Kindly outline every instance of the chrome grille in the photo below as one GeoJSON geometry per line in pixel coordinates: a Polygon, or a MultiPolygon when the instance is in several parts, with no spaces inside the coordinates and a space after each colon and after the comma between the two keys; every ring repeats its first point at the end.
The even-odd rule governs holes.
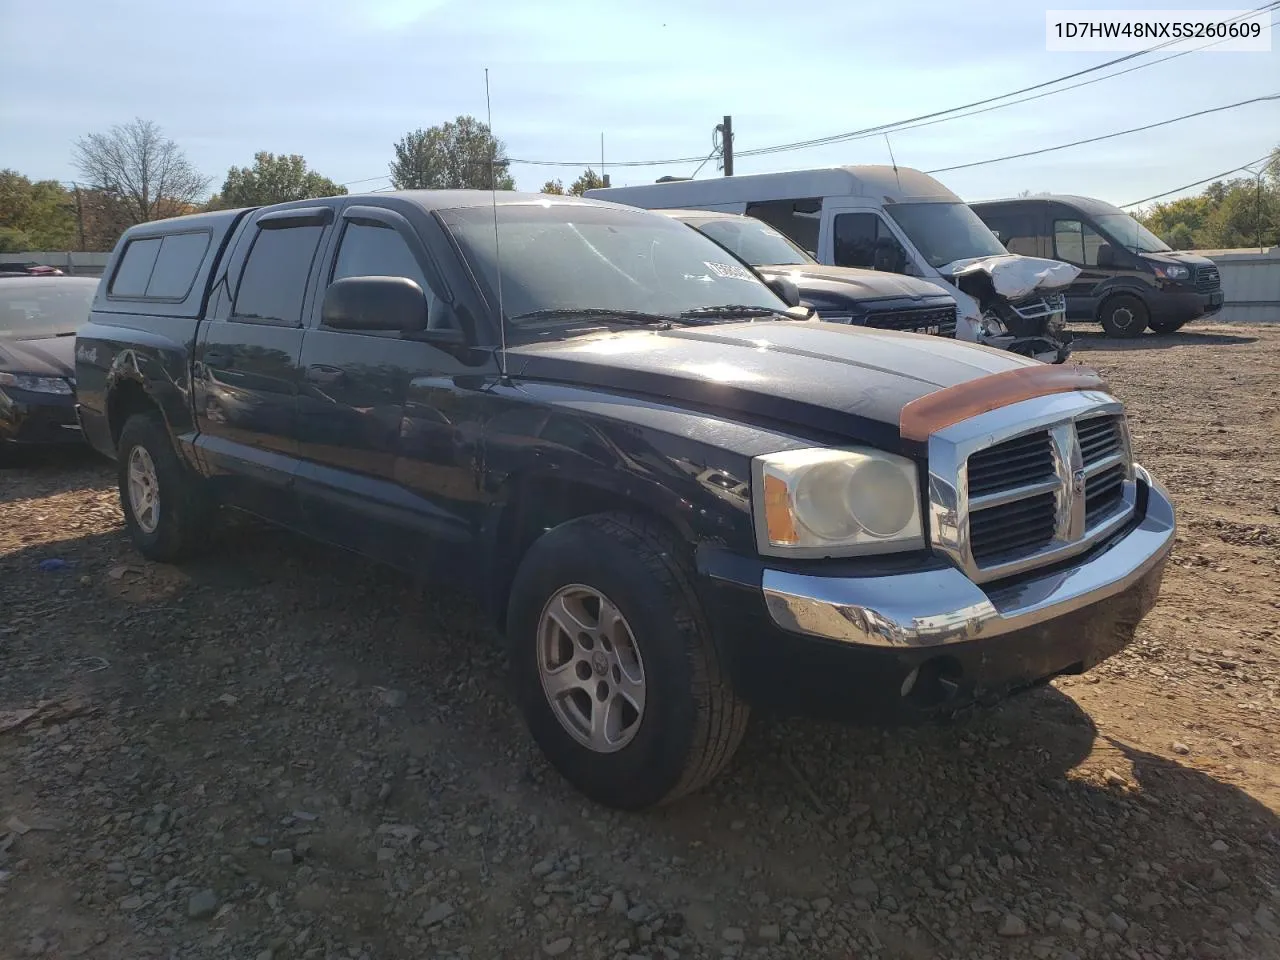
{"type": "Polygon", "coordinates": [[[888,310],[881,312],[872,311],[866,314],[865,323],[869,327],[909,332],[916,332],[948,337],[954,336],[956,328],[956,307],[888,310]]]}
{"type": "Polygon", "coordinates": [[[929,442],[931,535],[935,550],[948,556],[977,583],[997,579],[1073,556],[1115,531],[1132,515],[1136,493],[1126,424],[1120,403],[1104,393],[1089,391],[1032,399],[994,410],[940,431],[929,442]]]}
{"type": "Polygon", "coordinates": [[[1216,265],[1209,265],[1197,269],[1195,276],[1195,285],[1197,292],[1202,293],[1215,292],[1221,288],[1220,272],[1216,265]]]}
{"type": "Polygon", "coordinates": [[[969,495],[970,542],[974,559],[984,565],[1003,556],[1016,555],[1039,548],[1052,539],[1056,528],[1056,500],[1052,488],[1057,484],[1052,440],[1048,432],[1039,431],[1006,441],[970,455],[967,466],[969,495]]]}

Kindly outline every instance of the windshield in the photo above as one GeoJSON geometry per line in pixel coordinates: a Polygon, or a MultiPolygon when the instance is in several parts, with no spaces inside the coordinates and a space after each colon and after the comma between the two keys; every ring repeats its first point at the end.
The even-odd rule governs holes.
{"type": "Polygon", "coordinates": [[[1094,217],[1098,228],[1114,242],[1136,253],[1147,253],[1170,252],[1171,248],[1134,218],[1126,214],[1108,214],[1094,217]]]}
{"type": "MultiPolygon", "coordinates": [[[[611,310],[676,317],[688,310],[732,304],[783,312],[788,306],[752,273],[704,235],[664,215],[635,210],[546,202],[500,204],[497,211],[503,313],[512,330],[568,322],[570,312],[611,310]],[[557,321],[553,312],[564,312],[567,318],[557,321]]],[[[470,207],[438,211],[494,304],[497,300],[493,208],[470,207]]]]}
{"type": "Polygon", "coordinates": [[[1002,255],[1007,255],[1007,250],[971,208],[960,202],[888,203],[884,209],[901,228],[918,251],[931,266],[938,267],[963,259],[1002,255]]]}
{"type": "Polygon", "coordinates": [[[702,221],[688,221],[697,229],[722,245],[752,266],[775,265],[808,265],[816,262],[803,251],[780,233],[763,222],[752,218],[744,217],[740,219],[718,219],[702,221]]]}
{"type": "Polygon", "coordinates": [[[97,289],[97,280],[44,277],[0,279],[0,339],[35,339],[73,333],[88,320],[92,301],[97,289]]]}

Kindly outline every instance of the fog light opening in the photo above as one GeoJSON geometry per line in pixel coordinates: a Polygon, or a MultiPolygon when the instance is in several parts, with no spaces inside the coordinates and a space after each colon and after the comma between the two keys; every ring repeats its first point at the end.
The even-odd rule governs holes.
{"type": "Polygon", "coordinates": [[[958,692],[963,671],[959,663],[951,657],[939,656],[921,663],[909,672],[900,688],[901,696],[919,708],[931,708],[943,705],[954,698],[958,692]]]}

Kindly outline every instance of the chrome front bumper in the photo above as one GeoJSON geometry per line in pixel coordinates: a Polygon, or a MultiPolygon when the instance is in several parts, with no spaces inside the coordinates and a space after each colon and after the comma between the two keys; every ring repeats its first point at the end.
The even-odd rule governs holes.
{"type": "Polygon", "coordinates": [[[849,643],[884,648],[928,648],[998,636],[1053,620],[1124,592],[1148,576],[1171,552],[1177,525],[1169,493],[1143,469],[1135,464],[1136,473],[1149,487],[1145,515],[1135,527],[1084,561],[1008,586],[983,589],[956,568],[866,578],[833,578],[764,570],[762,584],[767,608],[775,624],[788,631],[849,643]]]}

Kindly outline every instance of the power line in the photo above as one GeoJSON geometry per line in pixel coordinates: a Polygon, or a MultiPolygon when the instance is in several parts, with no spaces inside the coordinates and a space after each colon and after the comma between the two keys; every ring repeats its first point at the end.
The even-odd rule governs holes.
{"type": "Polygon", "coordinates": [[[1140,200],[1120,205],[1125,208],[1136,206],[1174,194],[1189,189],[1219,180],[1224,177],[1248,168],[1257,163],[1270,159],[1271,153],[1266,156],[1231,169],[1192,183],[1186,184],[1140,200]]]}
{"type": "Polygon", "coordinates": [[[925,171],[929,175],[976,167],[1052,152],[1076,146],[1093,143],[1169,125],[1183,120],[1236,108],[1249,104],[1280,99],[1280,92],[1203,110],[1151,124],[1058,145],[985,160],[971,162],[925,171]]]}
{"type": "MultiPolygon", "coordinates": [[[[1194,48],[1055,90],[1045,88],[1136,59],[1182,41],[1175,38],[1075,72],[995,96],[910,118],[852,131],[807,140],[734,151],[737,157],[768,155],[872,137],[888,132],[897,132],[976,115],[1016,105],[1117,77],[1212,47],[1225,39],[1218,39],[1194,48]],[[1015,100],[1009,99],[1035,91],[1042,92],[1015,100]]],[[[610,162],[611,167],[656,167],[703,163],[702,155],[666,159],[610,162]]],[[[514,165],[542,166],[591,167],[595,161],[544,160],[521,158],[508,158],[503,162],[514,165]]],[[[1231,22],[1280,8],[1280,0],[1272,0],[1264,5],[1237,15],[1224,22],[1231,22]]],[[[387,179],[388,175],[349,181],[344,186],[387,179]]]]}
{"type": "MultiPolygon", "coordinates": [[[[1192,49],[1178,52],[1147,63],[1141,63],[1107,75],[1093,78],[1053,90],[1044,91],[1033,95],[971,111],[915,123],[905,123],[888,132],[870,128],[867,132],[847,135],[841,142],[871,138],[887,132],[897,133],[975,116],[1040,99],[1101,82],[1156,65],[1226,42],[1229,38],[1225,37],[1192,49]]],[[[757,156],[779,151],[774,148],[757,148],[753,150],[739,151],[739,155],[757,156]]],[[[1280,20],[1272,22],[1271,27],[1280,26],[1280,20]]]]}
{"type": "MultiPolygon", "coordinates": [[[[1175,38],[1142,50],[1069,74],[993,97],[904,120],[840,134],[782,145],[737,151],[739,156],[755,156],[846,141],[909,127],[927,125],[919,121],[931,121],[949,114],[993,103],[1095,72],[1157,51],[1180,41],[1175,38]]],[[[1262,6],[1238,15],[1225,22],[1243,19],[1280,7],[1280,0],[1273,0],[1262,6]]],[[[1179,53],[1088,82],[1094,82],[1164,62],[1183,53],[1179,53]]],[[[1186,52],[1197,52],[1222,41],[1218,40],[1186,52]]],[[[1015,101],[1009,104],[1003,104],[991,109],[997,109],[1025,101],[1015,101]]],[[[1060,91],[1051,91],[1039,96],[1046,96],[1060,91]]]]}

